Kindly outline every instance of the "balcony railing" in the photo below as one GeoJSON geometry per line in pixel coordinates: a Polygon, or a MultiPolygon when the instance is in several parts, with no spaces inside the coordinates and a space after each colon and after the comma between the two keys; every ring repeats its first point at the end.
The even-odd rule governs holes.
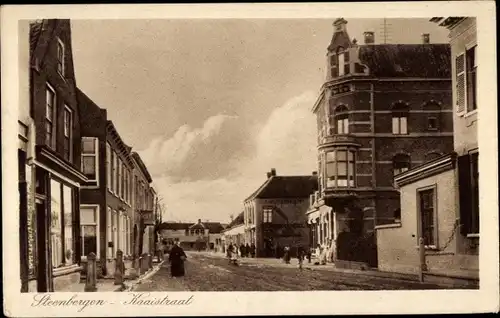
{"type": "Polygon", "coordinates": [[[334,135],[331,135],[323,137],[320,141],[320,143],[319,147],[321,148],[331,146],[350,146],[359,147],[361,146],[356,140],[355,136],[351,134],[338,134],[334,135]]]}

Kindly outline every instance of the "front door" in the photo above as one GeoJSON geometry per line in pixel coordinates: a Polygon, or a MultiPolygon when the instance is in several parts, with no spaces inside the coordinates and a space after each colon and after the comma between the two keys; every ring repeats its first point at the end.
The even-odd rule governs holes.
{"type": "Polygon", "coordinates": [[[51,264],[48,250],[49,246],[48,227],[46,213],[46,207],[45,200],[36,199],[36,208],[37,230],[36,236],[37,262],[36,268],[37,272],[37,292],[48,292],[53,291],[52,286],[52,275],[51,264]]]}

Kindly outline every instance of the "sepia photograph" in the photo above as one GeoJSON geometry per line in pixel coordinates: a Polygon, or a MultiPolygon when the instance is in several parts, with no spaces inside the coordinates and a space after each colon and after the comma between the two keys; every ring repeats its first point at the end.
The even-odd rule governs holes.
{"type": "MultiPolygon", "coordinates": [[[[4,183],[2,198],[9,190],[11,221],[3,227],[4,241],[9,240],[10,265],[16,277],[9,277],[12,295],[25,295],[29,310],[55,310],[65,305],[80,314],[102,313],[104,306],[121,304],[124,315],[145,315],[140,307],[176,307],[177,315],[194,303],[203,310],[200,292],[238,292],[421,291],[423,298],[429,291],[480,292],[486,285],[498,299],[498,249],[497,162],[496,131],[486,139],[479,131],[479,112],[489,112],[480,119],[496,125],[495,44],[482,41],[478,15],[428,10],[415,16],[385,15],[382,5],[377,15],[358,17],[336,9],[322,16],[228,16],[224,18],[127,15],[122,18],[39,14],[14,20],[16,51],[6,56],[2,24],[2,76],[15,81],[13,103],[2,101],[2,162],[14,179],[4,183]],[[5,75],[4,59],[13,57],[15,77],[5,75]],[[13,147],[4,149],[5,132],[12,127],[13,147]],[[484,241],[483,227],[489,227],[490,246],[485,250],[484,241]],[[493,266],[494,275],[483,281],[485,266],[493,266]],[[96,300],[104,292],[121,301],[96,300]]],[[[287,297],[273,292],[284,307],[313,293],[287,297]]],[[[241,313],[251,303],[239,303],[241,313]]]]}

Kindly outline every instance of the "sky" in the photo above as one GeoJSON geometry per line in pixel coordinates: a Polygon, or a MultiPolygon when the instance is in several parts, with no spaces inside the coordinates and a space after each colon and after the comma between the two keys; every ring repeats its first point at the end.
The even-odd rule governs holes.
{"type": "MultiPolygon", "coordinates": [[[[266,180],[266,173],[275,167],[278,175],[308,175],[316,170],[316,120],[311,110],[325,77],[326,51],[333,34],[333,19],[304,19],[202,20],[72,20],[72,46],[77,86],[99,106],[108,110],[108,114],[125,142],[140,154],[153,178],[153,184],[165,207],[163,220],[193,222],[198,219],[225,222],[243,210],[243,201],[266,180]]],[[[430,33],[431,43],[448,43],[448,32],[427,19],[387,19],[386,43],[421,43],[421,33],[430,33]]],[[[348,34],[363,44],[363,31],[375,31],[376,43],[383,42],[383,19],[348,19],[348,34]]]]}

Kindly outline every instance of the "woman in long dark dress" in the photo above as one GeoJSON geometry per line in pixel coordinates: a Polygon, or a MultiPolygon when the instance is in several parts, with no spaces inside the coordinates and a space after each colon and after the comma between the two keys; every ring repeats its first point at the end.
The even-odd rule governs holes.
{"type": "Polygon", "coordinates": [[[172,248],[170,251],[169,258],[171,274],[172,277],[180,277],[185,275],[184,260],[185,262],[186,256],[186,255],[183,249],[179,246],[177,242],[176,243],[172,248]]]}

